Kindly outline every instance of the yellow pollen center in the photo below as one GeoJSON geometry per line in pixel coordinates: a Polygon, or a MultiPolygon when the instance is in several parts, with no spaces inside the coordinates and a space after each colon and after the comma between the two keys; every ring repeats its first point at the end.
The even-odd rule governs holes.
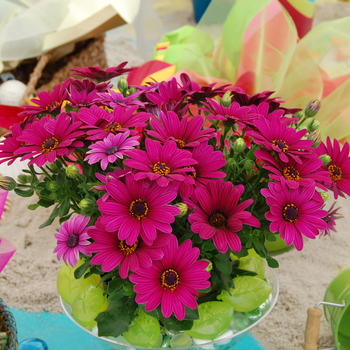
{"type": "Polygon", "coordinates": [[[61,104],[57,101],[55,101],[49,105],[44,108],[47,110],[51,110],[55,108],[61,104]]]}
{"type": "Polygon", "coordinates": [[[328,170],[330,174],[331,179],[334,181],[338,181],[342,179],[342,172],[341,168],[335,165],[329,165],[328,168],[328,170]]]}
{"type": "Polygon", "coordinates": [[[104,129],[106,131],[111,133],[114,132],[118,131],[121,127],[122,126],[118,123],[111,123],[107,125],[104,129]]]}
{"type": "Polygon", "coordinates": [[[153,167],[153,172],[162,175],[160,176],[165,176],[169,174],[170,173],[170,169],[165,163],[157,162],[153,167]]]}
{"type": "Polygon", "coordinates": [[[275,140],[271,143],[275,146],[278,147],[281,151],[285,153],[287,150],[288,152],[289,147],[284,141],[280,140],[275,140]]]}
{"type": "Polygon", "coordinates": [[[288,204],[283,208],[282,215],[284,219],[285,220],[291,223],[292,223],[298,220],[298,208],[293,204],[288,204]]]}
{"type": "Polygon", "coordinates": [[[130,204],[129,211],[130,215],[140,220],[146,217],[148,213],[149,208],[146,202],[140,199],[134,201],[130,204]]]}
{"type": "Polygon", "coordinates": [[[183,140],[179,139],[176,139],[176,141],[180,149],[181,148],[182,149],[183,148],[187,145],[186,144],[183,140]]]}
{"type": "Polygon", "coordinates": [[[179,283],[180,283],[178,274],[175,270],[171,269],[166,269],[161,275],[161,284],[164,289],[169,289],[172,291],[174,291],[179,283]]]}
{"type": "Polygon", "coordinates": [[[297,181],[301,179],[299,172],[293,167],[287,167],[283,169],[283,174],[286,180],[292,180],[297,181]]]}
{"type": "Polygon", "coordinates": [[[59,144],[59,142],[56,138],[52,137],[53,138],[47,139],[45,140],[42,145],[42,152],[44,153],[48,153],[56,149],[59,144]]]}
{"type": "Polygon", "coordinates": [[[194,169],[194,171],[189,171],[185,173],[194,179],[196,179],[197,175],[197,173],[195,169],[193,166],[188,166],[184,167],[187,168],[194,169]]]}
{"type": "Polygon", "coordinates": [[[119,242],[119,248],[124,254],[125,255],[129,255],[133,253],[138,247],[139,242],[137,239],[136,242],[132,245],[130,246],[126,244],[124,240],[119,242]]]}
{"type": "Polygon", "coordinates": [[[227,218],[223,215],[219,213],[214,213],[209,219],[209,224],[215,228],[221,229],[225,229],[226,227],[227,222],[227,218]]]}

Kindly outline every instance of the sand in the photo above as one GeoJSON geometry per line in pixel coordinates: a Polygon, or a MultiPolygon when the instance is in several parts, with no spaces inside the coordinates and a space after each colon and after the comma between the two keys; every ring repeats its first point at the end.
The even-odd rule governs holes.
{"type": "MultiPolygon", "coordinates": [[[[299,348],[303,340],[307,308],[322,300],[328,285],[342,268],[349,265],[350,241],[350,217],[346,218],[338,222],[338,232],[329,237],[306,242],[304,250],[300,252],[293,250],[278,256],[280,267],[276,271],[280,285],[280,295],[277,305],[263,323],[254,329],[253,334],[268,350],[290,350],[299,348]]],[[[0,276],[0,295],[10,306],[35,312],[49,311],[54,313],[61,312],[56,287],[56,278],[61,264],[52,253],[56,242],[54,238],[55,229],[59,226],[58,222],[44,229],[37,229],[49,216],[51,209],[39,208],[35,211],[29,211],[26,206],[36,202],[35,197],[21,198],[11,194],[13,202],[12,211],[6,214],[6,220],[0,223],[0,236],[8,239],[17,246],[17,251],[0,276]]],[[[107,59],[110,67],[126,60],[132,65],[142,64],[145,60],[137,51],[133,27],[128,25],[113,30],[107,33],[106,44],[107,59]]],[[[177,1],[173,12],[169,13],[170,5],[175,3],[170,0],[153,0],[154,6],[161,18],[167,32],[185,24],[193,24],[191,2],[187,0],[177,1]]],[[[350,3],[320,0],[316,10],[315,23],[350,15],[350,3]]],[[[334,346],[333,336],[329,325],[323,316],[319,341],[320,349],[334,346]]],[[[339,200],[343,215],[347,216],[350,208],[350,201],[339,200]]],[[[4,173],[3,166],[0,171],[4,173]]]]}

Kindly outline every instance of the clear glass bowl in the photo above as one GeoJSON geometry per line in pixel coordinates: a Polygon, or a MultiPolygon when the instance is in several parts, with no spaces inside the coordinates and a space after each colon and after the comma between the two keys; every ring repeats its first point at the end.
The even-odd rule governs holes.
{"type": "MultiPolygon", "coordinates": [[[[271,268],[266,267],[265,277],[268,279],[273,288],[269,298],[269,307],[263,311],[263,315],[249,326],[246,328],[226,338],[222,338],[219,340],[213,341],[200,345],[193,345],[190,347],[176,347],[176,349],[206,350],[216,349],[223,350],[232,350],[238,343],[244,339],[251,329],[264,320],[271,311],[277,302],[279,291],[279,286],[277,278],[274,272],[271,268]]],[[[104,337],[99,337],[79,324],[74,318],[71,312],[71,307],[60,298],[60,301],[63,309],[67,316],[79,327],[94,337],[101,341],[101,346],[104,346],[104,349],[131,350],[136,349],[153,349],[160,350],[165,348],[156,347],[150,348],[124,344],[104,337]]]]}

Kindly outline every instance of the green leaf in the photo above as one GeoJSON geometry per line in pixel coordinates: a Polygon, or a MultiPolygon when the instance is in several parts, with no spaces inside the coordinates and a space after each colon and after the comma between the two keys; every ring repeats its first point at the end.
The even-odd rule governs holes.
{"type": "Polygon", "coordinates": [[[168,330],[177,332],[180,331],[190,330],[191,329],[193,325],[193,321],[191,320],[186,320],[180,321],[174,316],[173,315],[168,318],[165,318],[162,313],[160,308],[159,306],[158,311],[159,319],[168,330]]]}
{"type": "Polygon", "coordinates": [[[53,205],[55,202],[51,200],[41,199],[36,203],[40,206],[47,208],[53,205]]]}
{"type": "Polygon", "coordinates": [[[135,312],[138,306],[134,300],[130,298],[124,297],[124,298],[111,302],[107,308],[107,310],[99,314],[95,319],[97,323],[98,327],[98,336],[110,336],[117,337],[124,333],[128,331],[130,325],[135,318],[135,312]]]}
{"type": "Polygon", "coordinates": [[[266,259],[269,266],[269,267],[274,268],[278,268],[279,266],[279,265],[278,261],[273,258],[269,256],[267,256],[266,259]]]}
{"type": "Polygon", "coordinates": [[[68,214],[70,207],[70,197],[67,196],[63,199],[62,203],[59,208],[59,212],[58,213],[59,217],[62,217],[68,214]]]}
{"type": "Polygon", "coordinates": [[[41,225],[39,227],[40,229],[51,225],[54,220],[58,215],[58,206],[56,206],[50,216],[47,221],[46,221],[41,225]]]}
{"type": "Polygon", "coordinates": [[[69,214],[60,218],[59,221],[60,225],[61,224],[66,221],[70,219],[70,217],[75,213],[73,212],[69,214]]]}
{"type": "Polygon", "coordinates": [[[30,204],[29,206],[28,204],[28,209],[31,210],[35,210],[40,206],[37,204],[30,204]]]}
{"type": "Polygon", "coordinates": [[[246,270],[238,268],[234,268],[232,269],[234,274],[241,276],[257,276],[257,273],[253,271],[246,270]]]}
{"type": "Polygon", "coordinates": [[[233,279],[234,284],[235,288],[230,290],[230,292],[222,291],[218,297],[218,299],[230,304],[233,305],[235,310],[241,312],[248,312],[253,310],[257,308],[264,303],[269,296],[272,290],[272,286],[261,279],[257,277],[247,276],[240,276],[233,279]]]}
{"type": "Polygon", "coordinates": [[[66,180],[66,173],[62,171],[58,174],[57,179],[57,183],[61,186],[59,187],[64,187],[66,180]]]}
{"type": "Polygon", "coordinates": [[[243,247],[242,248],[240,252],[236,252],[232,253],[237,257],[240,258],[248,256],[249,253],[247,249],[243,247]]]}
{"type": "Polygon", "coordinates": [[[18,188],[15,188],[14,190],[16,194],[22,197],[30,197],[34,194],[34,190],[32,189],[23,190],[18,188]]]}
{"type": "Polygon", "coordinates": [[[124,297],[125,297],[125,292],[122,290],[119,291],[114,293],[108,297],[108,302],[112,302],[120,299],[124,297]]]}
{"type": "Polygon", "coordinates": [[[186,311],[184,320],[198,320],[199,318],[199,316],[198,309],[191,309],[186,306],[185,307],[185,311],[186,311]]]}
{"type": "Polygon", "coordinates": [[[267,231],[266,236],[267,241],[272,242],[276,241],[276,239],[277,239],[275,234],[269,231],[267,231]]]}
{"type": "Polygon", "coordinates": [[[209,293],[211,290],[211,286],[205,289],[199,289],[198,291],[201,293],[209,293]]]}
{"type": "Polygon", "coordinates": [[[147,304],[139,304],[139,308],[145,313],[150,316],[155,318],[158,319],[159,317],[157,310],[158,309],[155,309],[151,311],[146,311],[145,309],[145,305],[147,304]]]}
{"type": "Polygon", "coordinates": [[[264,259],[255,257],[248,257],[246,258],[241,260],[239,265],[239,269],[241,269],[256,272],[258,277],[262,279],[265,277],[265,263],[264,259]]]}
{"type": "Polygon", "coordinates": [[[213,259],[213,261],[215,265],[220,272],[225,275],[229,275],[232,271],[232,266],[230,260],[221,260],[219,259],[215,256],[213,259]]]}
{"type": "Polygon", "coordinates": [[[221,272],[216,269],[212,269],[214,270],[211,270],[211,281],[214,285],[218,291],[223,290],[230,291],[230,288],[233,288],[234,286],[232,279],[230,276],[225,276],[221,274],[221,272]]]}
{"type": "Polygon", "coordinates": [[[119,277],[114,280],[109,281],[108,284],[107,289],[107,293],[110,295],[121,289],[122,289],[123,285],[125,281],[120,277],[119,277]]]}
{"type": "Polygon", "coordinates": [[[90,263],[91,259],[87,259],[83,264],[76,269],[75,269],[74,273],[74,277],[78,280],[79,279],[83,276],[90,266],[90,263]]]}
{"type": "Polygon", "coordinates": [[[218,259],[225,261],[225,260],[229,260],[231,251],[229,248],[226,253],[222,254],[223,253],[220,253],[214,256],[218,259]]]}

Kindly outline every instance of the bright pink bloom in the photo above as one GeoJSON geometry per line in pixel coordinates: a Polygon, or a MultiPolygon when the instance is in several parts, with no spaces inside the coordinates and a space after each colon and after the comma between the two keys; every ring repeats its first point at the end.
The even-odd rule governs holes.
{"type": "Polygon", "coordinates": [[[126,150],[131,150],[135,146],[139,145],[139,142],[137,141],[138,137],[132,137],[128,138],[131,132],[127,131],[126,132],[117,134],[118,135],[110,134],[104,139],[93,144],[88,147],[90,150],[86,153],[87,157],[83,160],[87,160],[90,165],[101,161],[101,166],[102,170],[106,170],[109,163],[114,163],[118,158],[122,160],[126,150]]]}
{"type": "Polygon", "coordinates": [[[195,182],[195,185],[187,184],[181,184],[180,189],[180,193],[182,198],[190,198],[194,193],[195,187],[200,187],[207,184],[211,181],[217,178],[222,178],[226,177],[226,173],[219,170],[226,165],[226,161],[222,152],[220,151],[214,151],[213,146],[209,145],[207,141],[206,142],[202,142],[199,146],[195,147],[192,152],[192,158],[197,161],[197,164],[193,164],[191,167],[196,171],[192,172],[190,170],[187,174],[193,178],[195,182]]]}
{"type": "Polygon", "coordinates": [[[57,253],[57,257],[59,261],[63,257],[64,262],[72,267],[75,267],[79,258],[79,252],[87,256],[92,256],[86,249],[90,242],[88,241],[87,226],[91,217],[84,217],[84,215],[78,215],[63,223],[59,230],[59,232],[54,235],[57,240],[57,245],[52,253],[57,253]]]}
{"type": "Polygon", "coordinates": [[[336,224],[336,220],[341,219],[339,218],[344,218],[344,216],[336,212],[342,207],[339,207],[335,209],[334,208],[336,202],[334,202],[328,211],[328,215],[322,219],[326,222],[327,226],[328,227],[324,230],[321,230],[320,232],[320,236],[327,236],[325,235],[331,236],[331,232],[329,231],[337,232],[336,227],[335,229],[336,224]]]}
{"type": "Polygon", "coordinates": [[[249,136],[253,137],[255,143],[262,145],[270,151],[275,151],[282,162],[288,162],[290,158],[294,159],[297,163],[302,163],[302,160],[297,156],[308,155],[311,151],[315,150],[312,148],[313,142],[310,140],[302,140],[302,137],[306,134],[307,130],[305,129],[297,132],[294,128],[288,126],[284,123],[276,116],[270,121],[261,116],[255,123],[255,125],[259,131],[251,131],[249,136]]]}
{"type": "Polygon", "coordinates": [[[69,100],[68,106],[75,108],[89,107],[90,106],[96,103],[100,98],[97,94],[97,90],[92,90],[94,91],[89,92],[86,90],[80,91],[80,92],[75,89],[74,89],[71,84],[69,91],[69,95],[67,99],[69,100]]]}
{"type": "Polygon", "coordinates": [[[344,193],[350,196],[350,167],[349,148],[349,144],[350,143],[346,142],[341,150],[338,140],[334,139],[332,148],[332,143],[329,137],[327,137],[327,146],[322,142],[316,150],[318,155],[328,154],[331,158],[331,162],[325,166],[322,167],[323,169],[328,171],[330,176],[330,181],[325,185],[329,188],[334,192],[334,198],[336,199],[340,196],[345,197],[344,193]]]}
{"type": "Polygon", "coordinates": [[[113,86],[111,83],[107,82],[102,82],[97,84],[89,79],[77,80],[71,77],[67,79],[69,79],[71,85],[76,91],[81,92],[85,89],[88,94],[94,90],[100,93],[106,92],[108,88],[112,88],[113,86]]]}
{"type": "Polygon", "coordinates": [[[197,203],[192,202],[194,208],[194,212],[190,214],[188,219],[191,224],[191,228],[193,232],[198,233],[201,238],[206,240],[212,238],[215,245],[219,252],[225,253],[229,247],[235,252],[239,252],[242,246],[240,239],[237,233],[242,230],[244,224],[256,227],[260,227],[260,222],[248,212],[244,210],[253,203],[252,199],[243,202],[239,204],[238,203],[244,189],[244,185],[233,186],[232,182],[225,182],[221,179],[207,183],[207,187],[200,187],[195,190],[195,195],[198,201],[197,203]]]}
{"type": "Polygon", "coordinates": [[[97,66],[93,66],[80,68],[74,67],[70,69],[75,73],[71,73],[71,75],[81,76],[96,80],[97,82],[101,82],[106,81],[129,72],[133,69],[131,68],[124,68],[128,62],[123,62],[116,67],[112,67],[108,68],[105,70],[99,69],[101,68],[97,66]]]}
{"type": "Polygon", "coordinates": [[[170,238],[170,234],[158,233],[157,236],[151,247],[145,244],[140,237],[136,241],[133,245],[127,245],[125,241],[120,241],[118,238],[118,232],[110,232],[106,231],[105,226],[101,224],[100,216],[93,227],[88,228],[88,235],[95,241],[87,247],[87,251],[98,253],[91,261],[91,265],[102,265],[101,269],[105,272],[109,272],[119,265],[119,276],[124,279],[128,277],[129,270],[136,272],[139,267],[150,268],[154,260],[159,260],[163,258],[164,254],[161,248],[169,244],[170,238]]]}
{"type": "Polygon", "coordinates": [[[132,159],[125,160],[125,164],[139,171],[135,174],[135,180],[144,179],[148,178],[156,181],[158,185],[163,187],[168,185],[170,181],[181,182],[183,181],[190,184],[194,184],[194,180],[185,173],[189,171],[189,169],[184,168],[197,163],[191,156],[191,152],[178,149],[174,141],[168,141],[162,146],[160,142],[149,139],[146,139],[145,144],[147,152],[140,150],[127,151],[125,154],[132,159]]]}
{"type": "Polygon", "coordinates": [[[327,211],[321,209],[325,202],[313,199],[316,191],[314,187],[299,187],[295,189],[289,189],[285,181],[281,181],[281,188],[277,189],[276,184],[269,182],[268,187],[270,188],[261,190],[262,195],[266,197],[266,202],[270,207],[270,211],[265,213],[265,217],[271,222],[270,227],[270,231],[274,233],[279,231],[281,238],[284,239],[287,245],[291,245],[293,243],[297,250],[302,250],[303,246],[303,235],[313,240],[319,233],[319,229],[323,230],[327,228],[327,224],[322,219],[327,215],[327,211]]]}
{"type": "Polygon", "coordinates": [[[160,111],[160,121],[156,118],[152,118],[151,123],[154,130],[147,130],[148,134],[153,137],[164,143],[169,140],[175,141],[179,148],[197,147],[202,142],[216,136],[215,129],[211,128],[203,129],[204,122],[204,118],[200,116],[196,116],[189,120],[187,115],[180,120],[177,114],[171,111],[166,114],[160,111]]]}
{"type": "Polygon", "coordinates": [[[324,190],[328,190],[321,183],[329,180],[329,172],[320,170],[323,161],[318,158],[302,158],[302,164],[297,163],[294,159],[289,159],[288,163],[282,162],[278,162],[268,151],[260,149],[254,152],[254,155],[265,164],[262,167],[270,171],[269,177],[280,182],[284,178],[288,186],[294,189],[300,186],[312,187],[316,186],[324,190]]]}
{"type": "Polygon", "coordinates": [[[144,103],[136,99],[140,93],[136,93],[127,97],[125,97],[120,93],[118,93],[108,88],[108,94],[107,92],[103,93],[97,93],[100,98],[100,103],[111,107],[121,106],[124,107],[134,106],[143,107],[144,103]]]}
{"type": "Polygon", "coordinates": [[[197,309],[198,305],[196,299],[199,296],[198,289],[205,289],[211,286],[208,280],[210,277],[210,273],[204,270],[208,267],[209,261],[197,260],[199,256],[200,252],[198,248],[192,248],[192,242],[188,239],[178,247],[178,242],[176,237],[172,235],[169,245],[163,248],[164,256],[161,261],[155,261],[150,268],[140,268],[129,277],[131,282],[136,283],[134,290],[137,294],[135,301],[139,304],[145,304],[145,310],[150,311],[155,310],[161,303],[161,310],[164,317],[169,318],[173,312],[178,320],[183,320],[185,316],[185,306],[191,309],[197,309]]]}
{"type": "Polygon", "coordinates": [[[106,226],[106,230],[112,232],[118,230],[118,240],[125,240],[127,245],[133,245],[140,235],[142,239],[147,245],[151,245],[157,236],[157,230],[166,233],[172,233],[171,225],[175,220],[174,216],[178,215],[181,211],[176,207],[168,204],[176,198],[177,192],[173,190],[170,185],[166,190],[155,183],[151,186],[145,186],[145,180],[136,181],[133,174],[125,175],[125,184],[121,181],[113,179],[105,185],[107,192],[111,198],[104,202],[100,198],[97,203],[103,216],[101,222],[106,226]]]}
{"type": "Polygon", "coordinates": [[[32,122],[30,129],[25,129],[22,136],[17,137],[17,140],[28,143],[13,153],[16,155],[26,154],[20,159],[23,160],[33,157],[28,164],[35,164],[40,167],[44,165],[47,161],[51,163],[55,161],[57,157],[68,156],[74,151],[76,147],[82,147],[84,142],[76,140],[79,136],[83,135],[83,131],[76,129],[80,126],[81,122],[71,122],[71,118],[66,113],[62,113],[57,116],[57,120],[48,117],[44,117],[39,121],[32,122]]]}

